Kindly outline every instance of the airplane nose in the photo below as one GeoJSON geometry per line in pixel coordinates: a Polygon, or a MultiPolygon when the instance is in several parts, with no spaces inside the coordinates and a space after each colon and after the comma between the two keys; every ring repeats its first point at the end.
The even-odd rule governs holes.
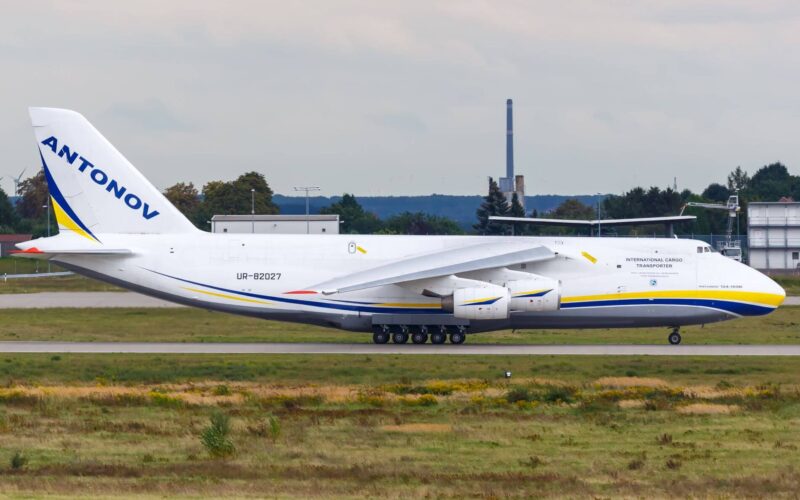
{"type": "Polygon", "coordinates": [[[775,305],[777,306],[781,305],[785,299],[786,293],[784,289],[776,282],[767,275],[762,274],[762,280],[761,286],[763,289],[764,293],[767,293],[781,297],[780,298],[775,305]]]}

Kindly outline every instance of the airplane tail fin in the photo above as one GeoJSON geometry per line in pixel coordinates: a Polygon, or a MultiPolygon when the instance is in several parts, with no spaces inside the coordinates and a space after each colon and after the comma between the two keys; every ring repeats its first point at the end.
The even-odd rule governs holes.
{"type": "Polygon", "coordinates": [[[70,110],[50,108],[29,108],[54,212],[61,231],[70,231],[91,241],[100,242],[100,235],[107,233],[151,234],[168,233],[187,233],[197,230],[121,153],[80,114],[70,110]]]}

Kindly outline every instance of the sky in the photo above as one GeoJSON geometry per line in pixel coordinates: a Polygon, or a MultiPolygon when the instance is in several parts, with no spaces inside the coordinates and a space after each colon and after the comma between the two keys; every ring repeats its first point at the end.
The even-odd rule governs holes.
{"type": "Polygon", "coordinates": [[[416,1],[147,1],[3,1],[0,19],[0,187],[12,192],[11,178],[27,167],[26,177],[40,167],[27,112],[27,106],[65,107],[80,112],[159,188],[189,180],[199,187],[211,180],[229,180],[250,169],[263,173],[275,192],[292,195],[293,186],[318,185],[325,196],[351,192],[357,195],[484,194],[487,176],[501,177],[505,170],[505,99],[514,98],[516,173],[526,175],[527,194],[621,193],[635,186],[677,186],[699,191],[740,165],[749,172],[778,160],[800,174],[800,3],[793,1],[504,1],[500,0],[416,1]]]}

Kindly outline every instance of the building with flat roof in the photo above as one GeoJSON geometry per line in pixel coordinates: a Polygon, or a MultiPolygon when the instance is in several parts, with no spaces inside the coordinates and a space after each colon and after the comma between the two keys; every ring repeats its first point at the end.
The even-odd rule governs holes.
{"type": "Polygon", "coordinates": [[[750,202],[747,209],[748,221],[749,265],[759,270],[784,272],[791,271],[800,272],[800,202],[786,201],[779,202],[750,202]]]}
{"type": "Polygon", "coordinates": [[[214,215],[211,220],[211,232],[216,233],[228,233],[243,234],[247,233],[272,234],[339,234],[339,215],[267,215],[257,214],[255,215],[214,215]]]}

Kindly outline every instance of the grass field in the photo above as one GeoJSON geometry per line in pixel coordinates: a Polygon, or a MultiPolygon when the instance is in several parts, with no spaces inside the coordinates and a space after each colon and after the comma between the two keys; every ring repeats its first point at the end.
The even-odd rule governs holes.
{"type": "MultiPolygon", "coordinates": [[[[347,332],[326,328],[248,318],[187,308],[170,309],[73,309],[3,310],[0,325],[0,340],[123,341],[226,342],[371,342],[371,334],[347,332]]],[[[768,316],[748,318],[682,329],[683,342],[689,344],[735,344],[758,343],[780,344],[800,342],[800,307],[782,307],[768,316]]],[[[668,330],[664,328],[637,329],[559,330],[533,330],[505,331],[469,336],[469,343],[532,343],[536,344],[573,343],[632,343],[665,344],[668,330]]]]}
{"type": "Polygon", "coordinates": [[[0,355],[0,494],[261,496],[426,497],[634,496],[639,497],[694,496],[732,497],[794,496],[800,487],[800,396],[797,378],[800,362],[791,358],[506,357],[358,356],[192,356],[0,355]],[[213,442],[226,444],[217,458],[200,441],[212,414],[219,412],[230,418],[230,433],[213,442]],[[514,373],[510,382],[500,376],[506,368],[514,373]]]}

